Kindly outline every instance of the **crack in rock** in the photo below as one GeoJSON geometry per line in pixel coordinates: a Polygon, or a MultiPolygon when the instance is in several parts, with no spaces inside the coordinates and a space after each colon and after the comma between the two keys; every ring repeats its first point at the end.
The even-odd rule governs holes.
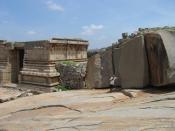
{"type": "Polygon", "coordinates": [[[65,127],[67,126],[63,127],[56,128],[48,129],[48,131],[55,130],[63,129],[70,128],[75,129],[79,131],[80,129],[78,128],[83,127],[87,127],[94,126],[98,126],[105,123],[106,122],[102,122],[93,124],[81,125],[69,126],[65,127]]]}
{"type": "Polygon", "coordinates": [[[104,98],[109,97],[115,99],[117,98],[113,96],[102,96],[100,97],[92,97],[95,98],[104,98]]]}
{"type": "Polygon", "coordinates": [[[175,107],[163,106],[159,106],[161,107],[143,107],[138,109],[157,109],[166,108],[175,109],[175,107]]]}
{"type": "Polygon", "coordinates": [[[67,106],[63,105],[45,105],[47,106],[36,107],[29,109],[25,109],[14,112],[11,113],[16,113],[26,111],[38,110],[41,109],[53,107],[60,107],[64,108],[75,111],[81,113],[81,111],[77,109],[71,108],[67,106]]]}
{"type": "Polygon", "coordinates": [[[155,102],[166,101],[171,100],[175,100],[174,96],[173,98],[167,98],[155,100],[143,103],[142,104],[152,103],[155,102]]]}
{"type": "Polygon", "coordinates": [[[75,111],[79,113],[83,113],[81,112],[83,111],[76,109],[63,105],[46,105],[44,106],[36,107],[29,109],[17,110],[19,111],[12,112],[5,115],[4,116],[8,115],[9,114],[13,115],[13,114],[21,112],[30,111],[42,109],[53,107],[59,107],[64,108],[75,111]]]}
{"type": "Polygon", "coordinates": [[[82,117],[75,117],[77,118],[72,118],[66,123],[69,123],[76,120],[80,119],[82,117]]]}
{"type": "Polygon", "coordinates": [[[90,110],[89,112],[93,113],[106,111],[110,110],[114,107],[109,107],[109,108],[98,110],[90,110]]]}
{"type": "Polygon", "coordinates": [[[80,129],[73,126],[69,127],[63,127],[50,129],[46,130],[48,131],[61,129],[74,129],[78,131],[80,131],[80,129]]]}

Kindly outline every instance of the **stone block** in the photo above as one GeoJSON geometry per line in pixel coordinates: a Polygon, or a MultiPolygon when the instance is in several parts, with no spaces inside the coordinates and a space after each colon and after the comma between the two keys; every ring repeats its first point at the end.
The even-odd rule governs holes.
{"type": "Polygon", "coordinates": [[[148,67],[148,63],[145,48],[144,41],[144,37],[142,36],[138,36],[120,45],[119,48],[114,49],[113,58],[114,58],[115,72],[120,74],[122,87],[125,88],[142,88],[148,85],[149,84],[148,67]]]}
{"type": "Polygon", "coordinates": [[[162,86],[166,85],[175,84],[175,53],[174,55],[175,49],[175,45],[174,47],[175,39],[175,32],[173,31],[165,31],[161,30],[153,33],[149,33],[145,34],[145,39],[148,57],[149,66],[150,72],[150,84],[154,86],[162,86]]]}
{"type": "Polygon", "coordinates": [[[112,49],[110,48],[108,49],[103,51],[93,56],[88,59],[88,64],[87,71],[86,82],[87,88],[107,88],[111,85],[109,85],[109,80],[112,75],[113,75],[112,58],[112,49]]]}

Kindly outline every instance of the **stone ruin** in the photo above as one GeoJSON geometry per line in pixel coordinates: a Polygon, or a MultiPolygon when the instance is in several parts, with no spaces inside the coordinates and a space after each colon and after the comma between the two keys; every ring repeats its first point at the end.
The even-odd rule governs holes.
{"type": "Polygon", "coordinates": [[[16,42],[12,43],[5,41],[0,41],[0,83],[2,84],[15,83],[20,83],[31,84],[50,87],[54,86],[59,84],[59,78],[60,74],[59,73],[56,69],[56,63],[58,63],[64,61],[72,61],[80,63],[87,63],[87,55],[88,41],[80,39],[68,39],[54,38],[50,40],[35,41],[25,42],[16,42]]]}
{"type": "Polygon", "coordinates": [[[71,87],[73,89],[90,88],[88,89],[97,88],[109,88],[109,80],[111,76],[120,74],[121,80],[121,84],[123,88],[141,88],[149,86],[162,86],[175,84],[175,34],[175,27],[165,27],[161,28],[147,28],[143,29],[139,28],[137,32],[131,34],[125,33],[121,34],[123,38],[118,40],[118,42],[114,43],[110,47],[96,50],[89,51],[87,56],[88,41],[77,39],[66,39],[54,38],[50,40],[11,43],[6,41],[0,40],[0,83],[21,83],[37,85],[48,87],[52,87],[59,84],[71,87]]]}
{"type": "Polygon", "coordinates": [[[88,88],[105,88],[109,87],[109,80],[112,75],[120,74],[122,87],[125,88],[141,88],[149,86],[162,86],[175,84],[175,42],[175,27],[162,27],[164,28],[157,27],[159,28],[149,28],[143,29],[139,28],[137,32],[130,35],[126,33],[122,34],[123,39],[120,39],[110,47],[101,50],[90,52],[88,63],[87,76],[86,80],[88,88]]]}

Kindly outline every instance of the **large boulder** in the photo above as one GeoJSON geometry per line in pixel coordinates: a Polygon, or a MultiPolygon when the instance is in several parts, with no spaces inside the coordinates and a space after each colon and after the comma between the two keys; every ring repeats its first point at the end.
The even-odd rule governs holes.
{"type": "Polygon", "coordinates": [[[68,87],[72,89],[80,89],[85,88],[85,80],[86,70],[87,62],[80,63],[70,62],[65,62],[61,63],[57,63],[56,66],[57,71],[60,73],[60,84],[64,86],[68,87]]]}
{"type": "Polygon", "coordinates": [[[86,80],[86,84],[87,88],[107,88],[111,85],[109,85],[109,80],[110,78],[113,74],[112,57],[112,48],[108,48],[108,49],[102,51],[94,55],[89,58],[88,58],[87,75],[86,80]]]}
{"type": "Polygon", "coordinates": [[[115,69],[115,74],[119,73],[119,74],[121,78],[121,86],[124,88],[142,88],[148,85],[149,83],[148,63],[146,53],[144,42],[144,37],[142,36],[138,36],[134,38],[129,40],[126,42],[119,45],[117,49],[116,47],[113,51],[113,58],[115,69]]]}
{"type": "Polygon", "coordinates": [[[167,30],[161,30],[154,32],[145,34],[145,42],[147,50],[148,58],[150,73],[150,84],[154,86],[162,86],[171,84],[175,84],[175,45],[174,47],[175,41],[175,31],[167,30]]]}

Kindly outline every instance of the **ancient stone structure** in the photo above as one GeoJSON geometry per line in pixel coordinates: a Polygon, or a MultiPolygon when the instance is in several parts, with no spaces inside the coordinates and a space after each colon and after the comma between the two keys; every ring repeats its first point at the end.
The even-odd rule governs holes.
{"type": "Polygon", "coordinates": [[[88,41],[77,39],[62,39],[54,38],[50,40],[10,43],[6,41],[0,40],[0,83],[23,83],[47,86],[54,86],[58,84],[60,77],[63,85],[69,86],[74,89],[85,88],[85,84],[87,88],[109,88],[109,80],[111,76],[116,75],[121,77],[121,86],[124,88],[142,88],[150,85],[153,86],[161,86],[175,84],[175,45],[174,47],[175,39],[175,28],[164,27],[162,28],[144,28],[146,29],[139,28],[139,30],[129,35],[126,33],[122,33],[122,39],[119,39],[117,43],[105,49],[93,50],[89,53],[88,64],[87,61],[87,55],[88,41]],[[83,63],[85,66],[60,65],[60,62],[64,62],[69,61],[77,62],[81,65],[83,63]],[[86,63],[87,65],[87,73],[86,71],[86,63]]]}
{"type": "Polygon", "coordinates": [[[11,73],[10,75],[11,70],[10,53],[12,48],[10,44],[4,44],[7,42],[3,41],[0,41],[0,54],[1,52],[0,59],[0,81],[4,83],[9,83],[11,80],[11,73]]]}
{"type": "Polygon", "coordinates": [[[4,41],[0,43],[0,83],[3,84],[1,83],[6,83],[17,82],[18,80],[18,75],[20,71],[21,67],[22,69],[22,64],[23,64],[21,60],[20,62],[21,56],[21,47],[19,46],[14,46],[14,44],[9,42],[4,41]]]}
{"type": "Polygon", "coordinates": [[[1,40],[0,49],[0,83],[11,83],[9,82],[19,83],[17,82],[24,83],[33,84],[47,86],[53,86],[58,84],[59,83],[59,79],[58,78],[59,74],[56,69],[55,66],[56,63],[62,61],[69,61],[69,60],[77,62],[82,62],[87,61],[87,55],[88,41],[83,40],[79,39],[66,39],[54,38],[50,40],[37,41],[23,42],[8,43],[1,40]]]}

